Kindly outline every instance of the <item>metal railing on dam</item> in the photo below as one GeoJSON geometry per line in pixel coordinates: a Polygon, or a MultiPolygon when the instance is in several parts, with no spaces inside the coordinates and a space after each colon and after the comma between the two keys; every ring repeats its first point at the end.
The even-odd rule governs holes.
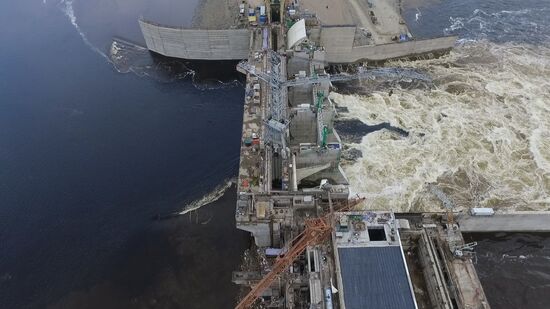
{"type": "Polygon", "coordinates": [[[197,29],[189,29],[165,26],[140,19],[139,24],[147,46],[149,50],[165,56],[186,59],[209,60],[238,60],[248,58],[250,47],[250,30],[246,29],[211,30],[197,29]]]}

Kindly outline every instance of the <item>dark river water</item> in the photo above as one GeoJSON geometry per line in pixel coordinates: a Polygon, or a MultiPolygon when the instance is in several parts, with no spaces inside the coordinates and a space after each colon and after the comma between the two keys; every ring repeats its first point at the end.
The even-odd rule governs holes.
{"type": "Polygon", "coordinates": [[[172,67],[151,60],[150,76],[119,73],[102,54],[107,54],[113,35],[140,42],[137,19],[140,15],[182,24],[189,22],[196,4],[185,1],[72,1],[0,1],[0,265],[0,308],[130,308],[151,306],[161,308],[231,308],[237,289],[231,282],[231,270],[238,267],[241,253],[249,244],[248,235],[234,228],[234,190],[211,207],[200,212],[198,223],[195,216],[159,222],[152,220],[154,216],[178,211],[188,202],[200,197],[236,173],[238,167],[243,95],[233,63],[180,63],[172,67]],[[223,79],[226,84],[205,82],[202,88],[198,78],[177,79],[186,66],[223,79]],[[215,290],[217,297],[210,297],[215,290]]]}
{"type": "MultiPolygon", "coordinates": [[[[248,235],[234,228],[235,189],[231,189],[219,200],[195,213],[170,220],[156,221],[154,217],[181,210],[185,204],[208,193],[225,180],[235,176],[238,168],[243,96],[242,78],[234,70],[235,63],[221,62],[210,63],[177,61],[151,57],[148,53],[132,48],[123,49],[123,61],[111,61],[110,54],[112,39],[116,37],[143,44],[137,21],[138,16],[172,25],[189,25],[198,0],[143,0],[127,1],[105,0],[5,0],[0,4],[0,308],[232,308],[238,289],[230,282],[231,270],[238,268],[242,251],[250,244],[248,235]]],[[[414,35],[427,36],[455,33],[463,39],[536,44],[548,38],[548,1],[482,1],[465,0],[421,3],[404,11],[414,35]],[[509,14],[516,18],[513,23],[498,23],[509,14]],[[515,15],[503,11],[523,12],[515,15]],[[417,12],[423,13],[415,22],[417,12]]],[[[525,294],[517,285],[530,289],[548,289],[549,260],[522,259],[518,267],[499,266],[500,272],[510,280],[503,284],[500,277],[491,275],[492,264],[483,262],[486,255],[480,253],[479,266],[483,284],[500,287],[487,293],[495,308],[520,308],[514,300],[525,294]],[[519,280],[527,271],[533,274],[529,279],[519,280]]],[[[540,236],[540,241],[525,242],[515,254],[521,255],[523,250],[544,256],[541,250],[548,250],[547,236],[540,236]]],[[[495,257],[507,253],[506,245],[520,235],[488,239],[495,257]]],[[[544,293],[532,292],[532,304],[548,304],[544,293]]]]}
{"type": "Polygon", "coordinates": [[[476,249],[478,260],[476,267],[481,282],[487,297],[492,308],[534,308],[541,309],[550,308],[550,234],[546,233],[535,234],[515,233],[499,233],[495,234],[466,234],[464,239],[468,242],[476,241],[478,245],[476,249]]]}

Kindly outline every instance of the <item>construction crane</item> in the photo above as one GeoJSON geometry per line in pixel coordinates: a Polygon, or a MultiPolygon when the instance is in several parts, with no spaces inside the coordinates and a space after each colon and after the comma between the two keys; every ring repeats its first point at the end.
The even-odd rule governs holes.
{"type": "Polygon", "coordinates": [[[471,242],[455,248],[453,254],[457,257],[476,257],[475,254],[474,250],[477,245],[477,242],[471,242]]]}
{"type": "Polygon", "coordinates": [[[286,93],[287,87],[284,87],[286,80],[286,75],[282,72],[283,64],[286,59],[279,54],[271,50],[267,50],[268,64],[268,72],[264,72],[263,70],[259,70],[251,63],[245,60],[242,61],[237,64],[237,71],[238,71],[244,74],[249,74],[257,77],[268,84],[271,88],[270,94],[271,96],[271,117],[277,121],[284,122],[286,119],[286,102],[284,102],[284,98],[286,98],[286,93]]]}
{"type": "Polygon", "coordinates": [[[454,222],[454,217],[453,212],[454,206],[452,202],[444,192],[437,186],[433,184],[428,184],[428,187],[433,194],[442,202],[446,210],[447,220],[447,224],[451,227],[453,226],[454,222]]]}
{"type": "Polygon", "coordinates": [[[413,69],[407,68],[366,68],[360,67],[356,73],[352,74],[341,73],[333,74],[315,74],[309,77],[298,77],[287,81],[285,72],[282,69],[285,58],[273,50],[267,50],[266,54],[268,58],[269,66],[269,71],[258,70],[257,67],[246,60],[241,61],[237,65],[237,70],[244,74],[249,74],[257,77],[268,84],[271,88],[271,117],[277,121],[283,122],[287,121],[286,116],[286,96],[287,88],[297,86],[329,82],[343,81],[361,79],[373,79],[380,78],[398,80],[417,80],[431,83],[431,79],[427,76],[413,69]]]}
{"type": "Polygon", "coordinates": [[[451,252],[455,257],[460,258],[467,257],[475,259],[475,264],[477,261],[477,257],[474,251],[475,246],[477,246],[477,242],[473,242],[464,244],[462,237],[459,232],[457,232],[458,227],[455,223],[453,211],[454,205],[450,199],[439,187],[434,184],[428,184],[428,187],[433,194],[441,201],[446,209],[447,223],[447,241],[449,248],[451,252]]]}
{"type": "MultiPolygon", "coordinates": [[[[332,230],[331,222],[332,220],[332,211],[324,217],[309,219],[305,220],[305,230],[290,242],[291,245],[288,250],[277,257],[270,272],[259,281],[234,309],[245,309],[250,307],[263,292],[267,288],[271,285],[278,276],[296,260],[296,258],[302,254],[307,247],[321,243],[330,237],[332,230]]],[[[336,209],[342,211],[350,209],[365,199],[363,197],[348,201],[347,205],[336,209]]]]}
{"type": "Polygon", "coordinates": [[[237,63],[237,70],[244,74],[248,73],[252,75],[256,76],[270,85],[278,88],[305,85],[317,83],[343,81],[361,79],[369,79],[373,80],[377,78],[393,79],[398,80],[417,80],[427,82],[432,82],[432,80],[427,76],[413,69],[407,68],[369,68],[359,67],[357,72],[352,74],[343,73],[314,75],[309,77],[298,77],[294,79],[288,80],[279,76],[279,78],[272,72],[268,73],[261,70],[257,70],[255,66],[245,60],[237,63]]]}

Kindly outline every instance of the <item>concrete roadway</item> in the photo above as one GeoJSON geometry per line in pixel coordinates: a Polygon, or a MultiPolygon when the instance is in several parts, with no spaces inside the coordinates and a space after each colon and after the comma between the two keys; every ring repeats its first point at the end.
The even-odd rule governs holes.
{"type": "Polygon", "coordinates": [[[492,216],[474,216],[464,215],[457,218],[462,232],[550,232],[550,212],[513,212],[515,213],[498,214],[498,213],[492,216]]]}

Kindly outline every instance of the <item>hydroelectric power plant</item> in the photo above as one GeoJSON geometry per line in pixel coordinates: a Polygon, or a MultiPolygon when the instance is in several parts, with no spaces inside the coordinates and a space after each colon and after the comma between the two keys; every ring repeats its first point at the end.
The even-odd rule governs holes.
{"type": "Polygon", "coordinates": [[[349,181],[340,164],[344,145],[333,123],[338,111],[329,96],[333,82],[357,80],[385,80],[404,83],[421,82],[430,85],[431,77],[417,70],[377,66],[385,61],[399,58],[434,57],[451,49],[457,38],[452,36],[417,41],[409,32],[401,15],[400,0],[277,1],[259,1],[211,0],[204,3],[202,15],[193,28],[176,28],[145,20],[139,21],[148,49],[164,56],[188,59],[213,60],[240,60],[236,70],[246,75],[246,80],[237,203],[235,214],[237,228],[250,232],[254,240],[248,264],[233,273],[233,281],[246,287],[237,308],[386,308],[491,308],[474,268],[476,243],[466,243],[461,232],[512,231],[547,231],[549,214],[528,212],[504,214],[473,205],[467,213],[456,213],[452,200],[435,184],[426,185],[445,208],[445,212],[423,213],[396,213],[388,210],[366,209],[363,197],[350,194],[349,181]]]}

